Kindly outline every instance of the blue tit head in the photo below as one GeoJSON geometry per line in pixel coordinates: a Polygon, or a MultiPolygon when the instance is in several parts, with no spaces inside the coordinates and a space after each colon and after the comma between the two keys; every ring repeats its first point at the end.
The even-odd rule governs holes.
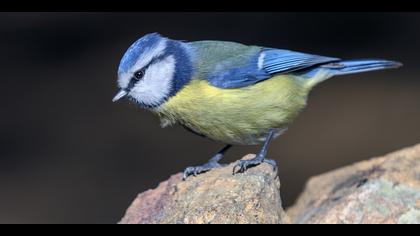
{"type": "Polygon", "coordinates": [[[190,81],[193,72],[190,52],[187,43],[166,38],[157,33],[152,33],[144,36],[132,44],[125,53],[121,60],[118,71],[118,79],[117,83],[120,90],[113,100],[114,102],[125,97],[145,108],[154,108],[159,106],[173,96],[186,84],[190,81]]]}

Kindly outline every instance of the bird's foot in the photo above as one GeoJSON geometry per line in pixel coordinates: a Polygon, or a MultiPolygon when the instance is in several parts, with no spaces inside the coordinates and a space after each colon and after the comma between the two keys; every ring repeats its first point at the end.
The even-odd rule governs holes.
{"type": "Polygon", "coordinates": [[[212,169],[216,168],[220,168],[224,166],[226,166],[215,161],[209,161],[209,162],[203,165],[194,167],[189,167],[184,170],[183,179],[184,180],[185,180],[191,175],[196,176],[199,174],[204,173],[212,169]]]}
{"type": "Polygon", "coordinates": [[[267,159],[264,157],[265,156],[260,154],[255,157],[255,158],[248,160],[239,160],[239,161],[233,168],[233,175],[234,175],[238,173],[242,173],[246,171],[248,169],[259,165],[263,163],[265,163],[269,164],[273,167],[273,171],[276,171],[277,169],[277,165],[275,161],[271,159],[267,159]]]}

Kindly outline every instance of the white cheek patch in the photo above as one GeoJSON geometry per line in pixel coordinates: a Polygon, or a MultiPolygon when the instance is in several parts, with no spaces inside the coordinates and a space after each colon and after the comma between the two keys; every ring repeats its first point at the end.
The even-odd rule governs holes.
{"type": "Polygon", "coordinates": [[[162,60],[153,64],[148,67],[142,80],[136,84],[128,95],[135,99],[139,102],[151,106],[155,106],[159,105],[168,97],[172,90],[172,81],[174,76],[175,70],[175,60],[173,56],[168,56],[162,60]]]}

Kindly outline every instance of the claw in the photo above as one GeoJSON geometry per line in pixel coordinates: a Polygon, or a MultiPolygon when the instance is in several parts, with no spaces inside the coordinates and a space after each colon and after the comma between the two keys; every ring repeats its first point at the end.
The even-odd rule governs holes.
{"type": "Polygon", "coordinates": [[[208,163],[202,166],[193,167],[189,167],[184,170],[183,178],[184,182],[188,177],[188,176],[192,175],[195,177],[200,174],[208,171],[212,169],[213,168],[218,168],[220,165],[217,163],[208,163]]]}
{"type": "Polygon", "coordinates": [[[198,167],[194,169],[193,176],[194,174],[195,178],[202,169],[199,167],[198,167]]]}
{"type": "Polygon", "coordinates": [[[232,175],[235,175],[236,171],[236,168],[241,166],[239,165],[241,164],[237,164],[233,167],[233,171],[232,175]]]}
{"type": "Polygon", "coordinates": [[[227,145],[215,155],[205,164],[201,166],[193,167],[189,167],[184,170],[183,178],[184,182],[186,180],[188,176],[192,175],[196,176],[200,174],[208,171],[215,168],[219,168],[227,165],[223,164],[218,163],[222,158],[225,152],[233,146],[229,144],[230,145],[227,145]]]}
{"type": "Polygon", "coordinates": [[[233,175],[235,175],[237,173],[243,173],[247,168],[250,164],[247,163],[251,163],[250,161],[252,160],[239,160],[239,164],[238,162],[233,168],[233,175]],[[236,169],[238,166],[239,170],[237,172],[236,169]]]}
{"type": "Polygon", "coordinates": [[[276,171],[277,169],[277,165],[275,161],[271,159],[265,159],[253,158],[255,159],[247,160],[240,160],[233,168],[233,175],[237,174],[238,173],[242,173],[244,172],[251,167],[253,167],[259,165],[264,162],[272,166],[273,167],[273,171],[276,171]],[[237,172],[236,169],[239,168],[239,169],[237,172]]]}
{"type": "Polygon", "coordinates": [[[185,181],[189,175],[191,175],[192,172],[194,168],[192,167],[187,167],[184,171],[183,176],[183,180],[185,181]]]}

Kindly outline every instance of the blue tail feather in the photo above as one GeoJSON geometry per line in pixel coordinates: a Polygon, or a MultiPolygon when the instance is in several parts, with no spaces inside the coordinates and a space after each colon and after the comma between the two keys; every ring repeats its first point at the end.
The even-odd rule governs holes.
{"type": "Polygon", "coordinates": [[[403,64],[395,61],[384,60],[378,59],[359,59],[357,60],[344,60],[336,62],[327,63],[305,72],[302,73],[303,78],[307,78],[305,81],[307,86],[311,87],[334,76],[351,74],[372,71],[385,69],[398,68],[403,64]]]}
{"type": "Polygon", "coordinates": [[[361,59],[357,60],[346,60],[333,63],[325,64],[320,67],[328,69],[332,76],[339,75],[343,75],[370,71],[386,69],[397,68],[403,65],[398,62],[394,61],[374,59],[361,59]]]}

